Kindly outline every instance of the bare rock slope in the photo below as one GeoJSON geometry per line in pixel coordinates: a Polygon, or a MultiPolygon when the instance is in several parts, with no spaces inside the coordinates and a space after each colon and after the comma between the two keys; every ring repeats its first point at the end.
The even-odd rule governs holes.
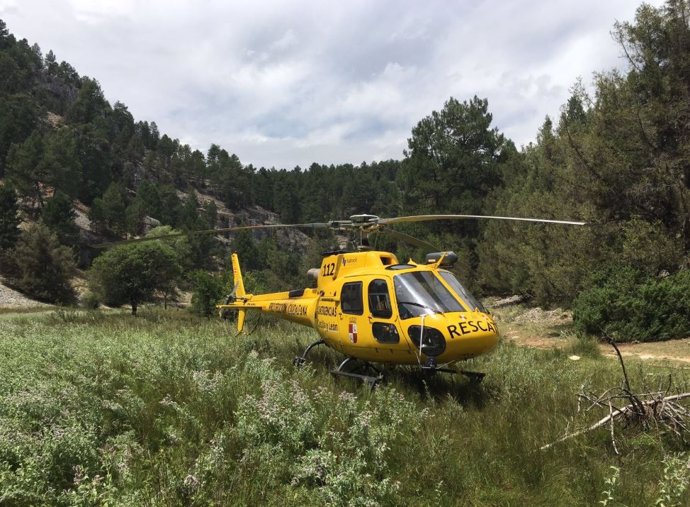
{"type": "Polygon", "coordinates": [[[33,300],[14,290],[4,285],[0,278],[0,309],[11,309],[37,307],[45,307],[52,306],[47,304],[33,300]]]}

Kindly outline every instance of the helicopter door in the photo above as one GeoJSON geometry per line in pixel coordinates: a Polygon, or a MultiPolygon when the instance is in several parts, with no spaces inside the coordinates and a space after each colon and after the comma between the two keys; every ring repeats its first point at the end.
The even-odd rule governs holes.
{"type": "Polygon", "coordinates": [[[364,345],[362,331],[366,321],[364,313],[363,291],[362,282],[349,282],[342,285],[340,301],[341,309],[340,319],[346,321],[343,331],[347,331],[348,341],[343,343],[343,353],[354,353],[354,349],[360,348],[364,345]]]}
{"type": "Polygon", "coordinates": [[[388,282],[384,279],[374,279],[368,284],[367,293],[367,299],[369,307],[369,322],[371,327],[371,331],[378,348],[391,350],[396,349],[408,349],[406,342],[401,341],[399,330],[393,318],[392,302],[388,282]]]}

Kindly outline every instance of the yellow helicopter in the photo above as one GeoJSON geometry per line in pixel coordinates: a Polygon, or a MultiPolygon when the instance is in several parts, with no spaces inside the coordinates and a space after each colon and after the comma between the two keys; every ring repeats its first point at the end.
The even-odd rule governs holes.
{"type": "Polygon", "coordinates": [[[424,263],[402,262],[392,253],[370,249],[368,242],[368,234],[384,232],[398,239],[433,250],[431,244],[387,227],[394,224],[436,220],[488,219],[584,226],[585,222],[526,218],[470,215],[420,215],[390,218],[380,218],[374,215],[352,215],[349,220],[321,223],[235,227],[226,230],[290,227],[330,230],[355,233],[360,239],[356,249],[324,252],[320,269],[311,269],[308,274],[316,278],[316,287],[265,294],[248,294],[245,290],[238,255],[232,254],[234,288],[226,303],[216,306],[222,317],[230,311],[237,311],[237,330],[243,332],[247,310],[256,310],[313,328],[320,338],[308,346],[293,362],[298,366],[303,365],[312,348],[324,344],[343,354],[346,358],[330,373],[359,379],[373,386],[382,378],[380,371],[370,363],[415,365],[427,373],[444,372],[461,373],[476,381],[482,380],[482,373],[453,369],[455,363],[489,352],[498,344],[499,330],[489,311],[467,291],[449,269],[457,260],[457,255],[449,251],[439,251],[427,254],[424,263]],[[352,367],[358,363],[374,369],[375,375],[357,374],[352,367]]]}

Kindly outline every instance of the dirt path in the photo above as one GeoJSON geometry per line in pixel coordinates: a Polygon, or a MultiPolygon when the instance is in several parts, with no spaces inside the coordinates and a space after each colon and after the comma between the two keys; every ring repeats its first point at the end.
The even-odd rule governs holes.
{"type": "MultiPolygon", "coordinates": [[[[637,343],[624,343],[618,344],[619,349],[624,357],[636,357],[643,360],[669,361],[690,364],[690,337],[681,339],[659,342],[637,343]]],[[[569,339],[529,335],[522,335],[514,331],[504,334],[504,338],[521,346],[543,349],[564,348],[569,345],[569,339]]],[[[603,355],[614,358],[616,355],[611,346],[607,344],[600,344],[599,348],[603,355]]]]}
{"type": "MultiPolygon", "coordinates": [[[[681,339],[660,342],[619,344],[618,346],[623,356],[635,356],[643,360],[666,360],[681,363],[690,364],[690,338],[685,338],[681,339]]],[[[603,355],[612,356],[616,356],[609,345],[600,345],[603,355]]]]}
{"type": "MultiPolygon", "coordinates": [[[[547,311],[537,308],[526,309],[518,305],[514,305],[493,310],[504,339],[513,342],[518,345],[543,349],[558,348],[566,348],[576,337],[572,323],[572,316],[570,312],[558,309],[547,311]]],[[[635,357],[647,361],[668,361],[685,364],[690,364],[690,337],[687,338],[656,342],[634,343],[623,343],[618,345],[624,357],[635,357]]],[[[606,344],[600,344],[601,353],[606,356],[616,357],[612,347],[606,344]]]]}

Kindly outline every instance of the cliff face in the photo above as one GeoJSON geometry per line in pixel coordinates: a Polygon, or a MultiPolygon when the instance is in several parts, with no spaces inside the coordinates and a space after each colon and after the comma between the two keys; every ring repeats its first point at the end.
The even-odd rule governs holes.
{"type": "MultiPolygon", "coordinates": [[[[202,207],[211,201],[215,203],[218,211],[218,219],[216,227],[221,228],[226,228],[245,225],[265,225],[281,223],[278,214],[257,205],[253,205],[237,211],[233,211],[226,207],[222,201],[210,195],[198,193],[195,193],[202,207]]],[[[309,236],[298,230],[288,228],[273,230],[256,230],[252,232],[254,240],[259,241],[273,234],[276,240],[280,246],[291,251],[296,251],[302,253],[306,251],[310,240],[309,236]]],[[[221,237],[223,242],[229,244],[234,236],[229,233],[223,233],[221,237]]],[[[177,192],[181,199],[185,199],[189,196],[182,192],[177,192]]]]}

